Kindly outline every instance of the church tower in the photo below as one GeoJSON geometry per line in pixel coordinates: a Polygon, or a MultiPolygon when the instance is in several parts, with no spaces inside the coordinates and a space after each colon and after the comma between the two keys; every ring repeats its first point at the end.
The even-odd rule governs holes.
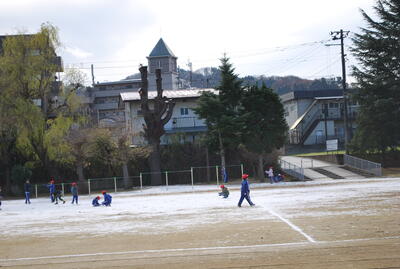
{"type": "Polygon", "coordinates": [[[174,90],[178,89],[178,83],[177,62],[177,58],[170,49],[165,43],[161,37],[147,58],[148,60],[148,72],[149,90],[156,90],[156,84],[155,69],[161,69],[162,83],[162,88],[165,90],[174,90]]]}

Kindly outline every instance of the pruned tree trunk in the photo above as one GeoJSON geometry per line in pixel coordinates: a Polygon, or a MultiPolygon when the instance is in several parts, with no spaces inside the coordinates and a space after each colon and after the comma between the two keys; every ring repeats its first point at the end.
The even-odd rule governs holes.
{"type": "Polygon", "coordinates": [[[221,172],[222,170],[222,169],[226,169],[226,163],[225,154],[225,150],[223,144],[222,137],[220,132],[218,132],[219,147],[221,160],[221,172]]]}
{"type": "Polygon", "coordinates": [[[123,172],[123,176],[124,188],[127,189],[131,188],[132,186],[130,179],[129,181],[129,176],[128,165],[127,161],[124,161],[122,165],[123,172]]]}
{"type": "Polygon", "coordinates": [[[206,169],[207,181],[209,184],[210,180],[210,168],[209,155],[209,151],[207,146],[206,149],[206,166],[207,168],[206,169]]]}
{"type": "Polygon", "coordinates": [[[161,185],[161,171],[160,148],[160,137],[165,134],[164,126],[171,118],[173,110],[175,104],[172,99],[169,99],[162,95],[163,94],[162,85],[161,70],[156,68],[156,73],[157,95],[153,101],[154,104],[152,109],[150,109],[148,95],[148,90],[147,67],[143,66],[139,68],[140,74],[141,72],[142,87],[139,91],[141,102],[141,108],[144,118],[145,123],[143,126],[145,137],[152,149],[152,151],[149,157],[149,164],[151,171],[151,185],[161,185]]]}
{"type": "Polygon", "coordinates": [[[78,163],[76,167],[76,172],[78,176],[78,180],[80,181],[84,181],[85,179],[83,171],[83,165],[82,163],[78,163]]]}
{"type": "Polygon", "coordinates": [[[257,173],[256,178],[261,181],[265,180],[264,179],[264,168],[263,170],[264,163],[264,159],[262,154],[259,154],[258,157],[257,169],[257,173]]]}
{"type": "Polygon", "coordinates": [[[152,144],[151,145],[151,152],[149,158],[149,162],[150,168],[152,172],[151,177],[151,184],[154,185],[161,185],[162,183],[161,170],[161,161],[159,145],[160,144],[154,143],[152,144]]]}

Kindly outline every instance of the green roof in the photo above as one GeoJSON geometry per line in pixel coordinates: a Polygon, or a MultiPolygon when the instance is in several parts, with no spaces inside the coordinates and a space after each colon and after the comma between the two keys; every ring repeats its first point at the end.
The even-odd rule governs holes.
{"type": "Polygon", "coordinates": [[[174,57],[176,56],[173,53],[165,43],[161,37],[160,39],[156,45],[151,52],[149,56],[150,57],[171,56],[174,57]]]}

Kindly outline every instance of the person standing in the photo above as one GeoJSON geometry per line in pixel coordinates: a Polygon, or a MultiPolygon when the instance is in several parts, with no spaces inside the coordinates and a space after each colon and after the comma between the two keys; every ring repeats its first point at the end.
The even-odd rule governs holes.
{"type": "Polygon", "coordinates": [[[49,189],[50,197],[52,204],[55,200],[55,186],[54,182],[55,183],[53,178],[52,176],[50,181],[49,184],[45,185],[43,186],[45,186],[49,189]]]}
{"type": "Polygon", "coordinates": [[[274,178],[273,167],[271,166],[268,171],[266,171],[268,176],[270,180],[270,183],[273,184],[274,180],[274,178]]]}
{"type": "Polygon", "coordinates": [[[25,199],[25,204],[29,204],[31,203],[30,200],[31,185],[29,180],[26,180],[25,184],[24,182],[25,199]]]}
{"type": "Polygon", "coordinates": [[[240,206],[245,198],[250,205],[251,206],[255,206],[255,204],[251,201],[250,197],[250,193],[249,184],[247,180],[248,176],[247,174],[243,174],[242,176],[241,191],[241,196],[238,205],[238,207],[242,207],[240,206]]]}
{"type": "Polygon", "coordinates": [[[73,197],[71,204],[74,204],[74,200],[77,205],[78,203],[78,190],[77,185],[74,181],[71,185],[71,193],[73,197]]]}

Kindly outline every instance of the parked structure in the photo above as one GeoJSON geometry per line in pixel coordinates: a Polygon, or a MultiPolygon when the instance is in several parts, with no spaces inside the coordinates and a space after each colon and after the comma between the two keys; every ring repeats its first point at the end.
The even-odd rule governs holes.
{"type": "MultiPolygon", "coordinates": [[[[289,143],[305,145],[322,144],[329,139],[338,139],[340,143],[344,141],[344,121],[343,94],[343,90],[318,90],[316,91],[296,91],[281,95],[280,97],[285,109],[285,117],[289,126],[289,143]]],[[[357,104],[349,104],[348,118],[351,121],[355,119],[357,112],[357,104]]],[[[352,128],[355,129],[355,123],[352,122],[352,128]]]]}

